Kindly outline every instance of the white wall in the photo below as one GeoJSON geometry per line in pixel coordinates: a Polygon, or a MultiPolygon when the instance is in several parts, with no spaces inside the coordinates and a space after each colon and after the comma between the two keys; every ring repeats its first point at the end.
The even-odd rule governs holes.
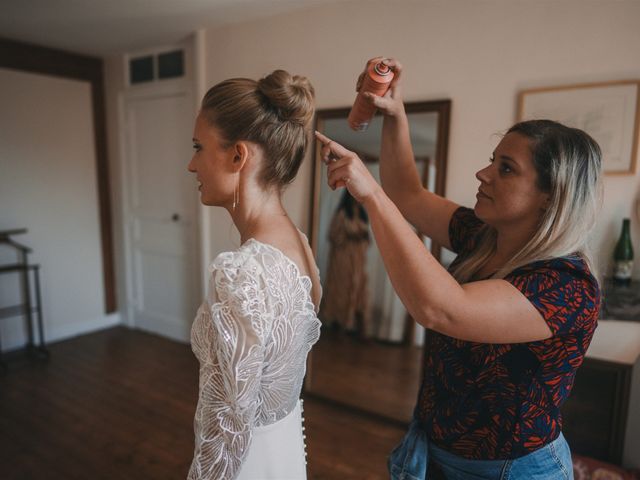
{"type": "MultiPolygon", "coordinates": [[[[353,103],[355,79],[368,58],[378,55],[398,57],[404,65],[405,99],[409,101],[450,98],[453,102],[448,171],[446,189],[448,198],[466,205],[473,205],[477,184],[473,173],[484,166],[498,139],[496,133],[504,131],[515,121],[517,92],[525,88],[635,78],[640,78],[640,2],[636,0],[607,1],[603,0],[468,0],[383,2],[358,0],[350,3],[328,5],[290,14],[206,31],[207,84],[211,85],[231,76],[260,77],[278,67],[308,76],[316,88],[318,108],[343,107],[353,103]]],[[[640,194],[640,166],[635,176],[606,177],[604,208],[594,241],[606,268],[624,216],[630,216],[633,202],[640,194]]],[[[308,229],[311,161],[305,163],[285,198],[288,210],[301,228],[308,229]]],[[[226,217],[220,212],[211,212],[214,229],[213,254],[231,245],[226,217]]],[[[638,216],[632,218],[634,243],[640,255],[640,228],[638,216]]],[[[640,278],[640,261],[636,261],[634,276],[640,278]]]]}
{"type": "MultiPolygon", "coordinates": [[[[0,69],[0,204],[0,230],[27,227],[29,232],[14,239],[34,249],[30,260],[41,265],[42,297],[46,340],[52,341],[117,323],[117,315],[105,316],[93,127],[90,87],[89,83],[4,69],[0,69]]],[[[25,340],[23,319],[17,317],[0,321],[0,329],[4,350],[22,346],[25,340]]],[[[0,276],[0,308],[19,303],[17,275],[0,276]]],[[[0,245],[0,264],[14,262],[16,257],[0,245]]]]}

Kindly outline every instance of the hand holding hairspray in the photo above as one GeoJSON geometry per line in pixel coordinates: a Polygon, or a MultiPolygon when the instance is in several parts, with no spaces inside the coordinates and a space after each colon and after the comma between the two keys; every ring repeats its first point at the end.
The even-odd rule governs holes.
{"type": "Polygon", "coordinates": [[[389,66],[380,61],[379,63],[369,62],[363,75],[363,80],[352,108],[348,117],[348,123],[353,130],[360,131],[366,130],[376,111],[376,107],[371,104],[363,95],[366,91],[382,97],[389,88],[394,76],[394,73],[389,66]]]}

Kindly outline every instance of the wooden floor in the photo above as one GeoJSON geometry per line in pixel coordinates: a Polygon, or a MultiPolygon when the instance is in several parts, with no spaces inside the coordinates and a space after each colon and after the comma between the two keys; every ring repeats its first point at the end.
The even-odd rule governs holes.
{"type": "MultiPolygon", "coordinates": [[[[174,480],[186,477],[193,450],[193,434],[192,425],[197,395],[197,363],[188,346],[148,334],[120,327],[50,345],[51,357],[49,363],[33,364],[17,359],[10,363],[8,372],[0,376],[0,477],[4,480],[102,480],[174,480]]],[[[305,407],[309,479],[386,479],[386,456],[403,434],[404,428],[306,396],[305,407]]]]}
{"type": "Polygon", "coordinates": [[[323,330],[321,337],[312,350],[312,359],[307,386],[310,391],[339,402],[347,404],[409,424],[416,401],[421,378],[422,347],[392,344],[371,340],[361,340],[338,331],[323,330]]]}

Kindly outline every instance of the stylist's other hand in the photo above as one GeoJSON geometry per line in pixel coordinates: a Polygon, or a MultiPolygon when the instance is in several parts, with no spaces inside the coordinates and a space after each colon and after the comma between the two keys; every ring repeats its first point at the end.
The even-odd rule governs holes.
{"type": "Polygon", "coordinates": [[[367,201],[373,198],[375,194],[381,190],[380,186],[373,177],[360,158],[353,152],[327,137],[321,133],[316,131],[315,134],[316,138],[321,144],[321,159],[327,166],[328,185],[333,189],[342,187],[346,187],[349,192],[355,199],[366,207],[367,201]]]}
{"type": "Polygon", "coordinates": [[[356,91],[360,91],[367,70],[370,65],[382,62],[391,68],[394,73],[394,77],[386,94],[381,97],[366,91],[363,95],[365,99],[387,116],[395,117],[404,112],[404,107],[400,79],[402,72],[402,66],[399,61],[391,58],[375,57],[366,62],[365,69],[358,78],[356,87],[356,91]]]}

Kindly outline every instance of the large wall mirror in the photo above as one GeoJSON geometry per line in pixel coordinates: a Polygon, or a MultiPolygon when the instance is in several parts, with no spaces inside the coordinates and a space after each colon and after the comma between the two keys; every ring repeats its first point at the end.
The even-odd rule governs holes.
{"type": "MultiPolygon", "coordinates": [[[[319,315],[323,325],[321,338],[312,351],[305,388],[311,394],[405,423],[410,421],[420,382],[424,330],[411,319],[393,289],[374,241],[364,209],[343,189],[332,191],[326,182],[326,166],[320,161],[318,146],[315,155],[312,212],[311,242],[321,274],[323,297],[319,315]]],[[[439,194],[444,194],[450,109],[450,100],[406,104],[416,164],[425,187],[439,194]]],[[[379,158],[382,123],[382,116],[376,115],[366,132],[353,132],[347,122],[349,108],[318,111],[316,129],[360,155],[371,172],[379,180],[379,158]]],[[[423,239],[428,248],[439,258],[440,246],[423,239]]]]}

